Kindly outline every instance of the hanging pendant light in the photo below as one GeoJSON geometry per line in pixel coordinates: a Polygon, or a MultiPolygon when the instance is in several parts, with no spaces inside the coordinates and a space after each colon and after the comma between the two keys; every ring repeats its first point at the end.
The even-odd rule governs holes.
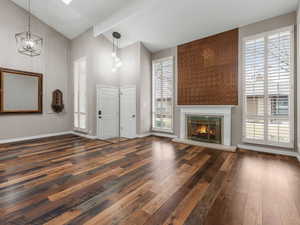
{"type": "Polygon", "coordinates": [[[122,66],[122,62],[119,56],[119,51],[118,53],[119,47],[119,42],[121,38],[121,34],[117,32],[113,32],[112,34],[113,38],[113,53],[112,51],[113,64],[112,71],[115,72],[122,66]]]}
{"type": "Polygon", "coordinates": [[[30,0],[28,0],[28,27],[27,31],[20,33],[18,33],[15,35],[17,47],[17,51],[21,54],[33,57],[41,55],[42,51],[43,42],[43,38],[35,34],[31,33],[31,4],[30,0]]]}

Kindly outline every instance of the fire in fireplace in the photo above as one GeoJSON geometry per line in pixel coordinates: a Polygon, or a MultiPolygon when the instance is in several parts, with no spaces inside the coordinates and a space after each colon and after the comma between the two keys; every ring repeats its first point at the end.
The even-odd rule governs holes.
{"type": "Polygon", "coordinates": [[[211,143],[222,144],[222,117],[214,116],[206,116],[192,115],[188,115],[187,118],[187,133],[188,137],[187,138],[192,140],[211,143]]]}

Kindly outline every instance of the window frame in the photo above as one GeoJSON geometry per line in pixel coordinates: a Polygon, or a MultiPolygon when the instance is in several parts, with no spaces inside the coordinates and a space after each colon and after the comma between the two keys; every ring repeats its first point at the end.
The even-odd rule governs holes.
{"type": "MultiPolygon", "coordinates": [[[[294,124],[295,120],[295,87],[294,89],[295,78],[295,30],[293,25],[253,35],[242,38],[241,51],[241,72],[242,92],[241,90],[242,96],[241,102],[242,104],[242,141],[245,143],[257,144],[271,146],[287,148],[294,148],[295,136],[295,128],[294,124]],[[250,116],[250,118],[257,119],[264,119],[264,139],[263,141],[246,138],[246,121],[249,116],[247,118],[246,111],[247,106],[246,101],[245,88],[246,84],[245,79],[245,52],[246,42],[250,40],[254,40],[260,38],[264,38],[264,45],[265,53],[264,58],[265,68],[265,74],[267,73],[268,63],[268,37],[283,31],[291,31],[291,47],[290,51],[291,57],[290,88],[289,109],[289,113],[288,118],[290,129],[289,128],[290,142],[288,143],[283,143],[273,142],[268,140],[267,132],[268,126],[268,120],[273,117],[268,115],[268,104],[266,94],[268,87],[268,79],[265,79],[264,84],[264,116],[250,116]]],[[[277,117],[280,118],[280,116],[277,117]]]]}
{"type": "Polygon", "coordinates": [[[161,58],[153,60],[152,61],[152,68],[151,87],[151,97],[152,101],[151,114],[151,130],[155,132],[171,133],[172,135],[174,132],[174,111],[175,103],[175,67],[174,56],[170,56],[161,58]],[[155,65],[156,63],[160,63],[167,60],[171,60],[172,62],[172,97],[171,118],[171,129],[156,128],[153,126],[154,120],[155,110],[155,102],[154,89],[154,85],[155,69],[155,65]]]}
{"type": "Polygon", "coordinates": [[[80,65],[80,64],[83,60],[86,64],[86,67],[87,68],[87,57],[83,57],[75,60],[74,59],[73,66],[73,108],[74,111],[73,116],[73,129],[80,132],[87,133],[88,131],[88,113],[87,90],[88,92],[87,85],[87,69],[85,71],[86,75],[85,73],[86,78],[85,83],[86,94],[84,98],[85,98],[86,106],[85,113],[80,112],[80,90],[79,85],[80,81],[79,74],[78,79],[78,92],[77,97],[78,112],[75,111],[75,77],[77,72],[78,74],[78,68],[75,66],[80,65]],[[80,115],[85,115],[86,117],[86,124],[85,129],[81,128],[80,127],[80,115]],[[75,116],[76,112],[78,115],[77,117],[78,127],[75,126],[75,116]]]}

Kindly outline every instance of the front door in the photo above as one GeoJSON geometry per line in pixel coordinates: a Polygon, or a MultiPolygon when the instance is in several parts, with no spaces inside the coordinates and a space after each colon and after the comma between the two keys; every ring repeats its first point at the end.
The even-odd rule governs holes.
{"type": "Polygon", "coordinates": [[[120,112],[121,110],[120,117],[120,135],[121,137],[130,138],[135,138],[136,136],[136,88],[134,87],[122,87],[124,88],[120,88],[120,112]]]}
{"type": "Polygon", "coordinates": [[[97,135],[99,139],[107,139],[112,138],[119,137],[119,89],[115,87],[99,87],[101,88],[97,88],[97,135]]]}

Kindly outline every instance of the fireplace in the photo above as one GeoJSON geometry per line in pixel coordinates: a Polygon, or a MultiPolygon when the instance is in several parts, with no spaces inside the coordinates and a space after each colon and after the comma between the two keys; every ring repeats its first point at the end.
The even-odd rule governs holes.
{"type": "Polygon", "coordinates": [[[228,105],[220,106],[206,106],[202,105],[200,106],[181,106],[180,111],[180,130],[179,137],[172,139],[176,142],[199,146],[216,149],[235,152],[237,147],[231,145],[231,122],[232,106],[226,106],[228,105]],[[201,122],[205,126],[201,128],[201,122]]]}
{"type": "Polygon", "coordinates": [[[187,129],[187,138],[191,140],[210,143],[218,144],[222,144],[222,121],[223,117],[221,116],[214,116],[192,115],[186,115],[187,129]]]}

